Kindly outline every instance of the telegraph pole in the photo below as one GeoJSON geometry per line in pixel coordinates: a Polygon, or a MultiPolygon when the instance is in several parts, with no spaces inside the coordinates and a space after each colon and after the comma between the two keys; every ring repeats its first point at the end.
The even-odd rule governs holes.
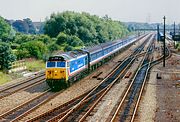
{"type": "Polygon", "coordinates": [[[160,41],[160,37],[159,30],[159,23],[157,26],[157,40],[160,41]]]}
{"type": "MultiPolygon", "coordinates": [[[[173,36],[175,37],[176,34],[175,23],[174,21],[174,32],[173,36]]],[[[174,41],[174,49],[175,47],[175,39],[174,41]]]]}
{"type": "Polygon", "coordinates": [[[174,37],[176,34],[175,30],[176,32],[175,27],[175,21],[174,23],[174,37]]]}
{"type": "Polygon", "coordinates": [[[165,21],[166,17],[165,16],[163,17],[164,21],[164,42],[163,43],[164,47],[164,51],[163,62],[163,67],[165,67],[165,37],[166,39],[165,32],[165,21]]]}

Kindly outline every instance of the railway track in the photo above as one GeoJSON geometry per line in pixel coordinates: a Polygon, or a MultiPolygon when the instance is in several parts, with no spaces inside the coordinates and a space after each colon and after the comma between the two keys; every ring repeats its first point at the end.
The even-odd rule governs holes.
{"type": "MultiPolygon", "coordinates": [[[[103,103],[102,98],[106,96],[105,95],[106,93],[105,94],[101,96],[102,97],[98,99],[92,106],[93,107],[90,107],[88,111],[85,113],[83,113],[82,117],[79,117],[81,118],[77,121],[81,122],[85,121],[88,116],[91,115],[92,116],[94,108],[97,106],[98,103],[98,105],[103,103]]],[[[140,54],[134,57],[137,59],[139,57],[144,55],[144,53],[140,53],[140,54]]],[[[122,78],[124,78],[124,75],[122,75],[122,78]]],[[[110,88],[109,90],[107,92],[110,92],[110,88]]],[[[120,78],[119,81],[121,80],[120,78]]]]}
{"type": "MultiPolygon", "coordinates": [[[[125,73],[126,69],[132,64],[136,57],[143,49],[146,42],[152,36],[149,36],[145,42],[136,50],[134,52],[130,57],[124,60],[119,67],[118,67],[114,70],[112,75],[109,77],[101,84],[93,90],[84,98],[74,107],[70,110],[63,116],[58,116],[48,121],[57,121],[55,120],[64,121],[78,121],[77,119],[79,115],[80,114],[81,114],[88,111],[89,109],[93,104],[94,102],[96,105],[96,101],[100,100],[110,89],[116,82],[119,78],[122,78],[125,73]],[[104,93],[103,91],[100,96],[95,95],[100,92],[98,91],[102,91],[103,89],[104,93]],[[88,100],[86,99],[90,97],[92,97],[90,96],[95,96],[88,100]]],[[[81,119],[80,120],[81,122],[81,119]]]]}
{"type": "MultiPolygon", "coordinates": [[[[160,58],[154,61],[151,60],[147,62],[142,64],[143,65],[138,71],[135,78],[129,87],[126,92],[124,96],[120,102],[119,103],[118,108],[117,106],[116,111],[111,114],[112,116],[112,118],[108,120],[110,121],[113,122],[119,121],[123,122],[124,121],[129,121],[133,122],[135,120],[135,116],[137,113],[138,108],[143,92],[144,86],[145,88],[146,81],[148,78],[148,73],[151,68],[155,65],[162,62],[164,56],[161,56],[160,58]],[[134,93],[130,91],[135,91],[137,91],[138,88],[139,90],[139,94],[136,96],[135,92],[134,93]],[[135,87],[134,89],[132,84],[135,84],[137,87],[136,86],[136,90],[135,87]],[[142,73],[144,75],[144,79],[142,79],[142,73]],[[137,88],[139,87],[138,86],[138,85],[142,84],[141,85],[141,87],[137,88]],[[139,83],[139,82],[144,81],[142,82],[144,83],[139,83]],[[123,103],[123,102],[125,102],[124,106],[123,103]],[[137,76],[139,75],[141,75],[141,76],[137,76]],[[131,90],[131,87],[132,89],[134,90],[131,90]],[[140,81],[138,82],[136,81],[140,81]],[[136,78],[137,77],[137,80],[136,78]],[[129,95],[130,94],[132,95],[129,95]]],[[[171,57],[171,55],[170,51],[166,46],[166,59],[171,57]]],[[[153,47],[150,47],[149,50],[152,54],[153,48],[153,47]]]]}
{"type": "MultiPolygon", "coordinates": [[[[57,118],[61,118],[63,116],[69,111],[73,108],[71,107],[73,107],[79,103],[84,99],[83,103],[84,101],[84,103],[91,99],[92,99],[96,96],[100,96],[98,95],[101,94],[105,89],[100,88],[98,92],[95,92],[93,93],[94,90],[90,92],[88,92],[84,94],[79,97],[72,100],[56,108],[45,113],[40,116],[34,118],[28,121],[28,122],[33,121],[53,121],[57,119],[57,118]]],[[[95,88],[101,87],[99,86],[102,85],[101,83],[100,85],[95,88]]],[[[103,79],[102,84],[104,81],[103,79]]],[[[111,75],[110,73],[109,75],[111,75]]],[[[107,79],[106,77],[105,79],[107,79]]]]}
{"type": "Polygon", "coordinates": [[[0,115],[0,117],[1,121],[5,121],[3,122],[9,121],[13,122],[18,121],[22,118],[36,109],[42,105],[46,103],[61,93],[62,92],[58,92],[56,93],[50,92],[51,90],[49,89],[43,92],[39,95],[33,98],[28,101],[27,101],[20,105],[0,115]]]}
{"type": "MultiPolygon", "coordinates": [[[[138,49],[134,50],[134,53],[128,56],[130,57],[125,59],[127,60],[124,60],[124,64],[120,63],[115,69],[118,69],[119,67],[119,73],[114,71],[115,72],[110,73],[101,83],[90,92],[83,95],[70,101],[69,102],[59,106],[47,112],[35,117],[28,121],[28,122],[35,121],[53,121],[63,117],[65,115],[70,111],[71,111],[73,107],[80,105],[78,104],[83,104],[88,102],[90,100],[94,99],[105,91],[111,83],[112,79],[120,73],[125,67],[124,65],[128,65],[127,61],[130,61],[131,58],[131,61],[134,57],[133,56],[138,53],[138,54],[142,51],[144,46],[146,42],[146,40],[138,49]],[[108,78],[114,73],[115,76],[112,78],[108,78]]],[[[147,39],[148,41],[148,38],[147,39]]]]}
{"type": "MultiPolygon", "coordinates": [[[[77,121],[82,122],[85,121],[86,118],[87,118],[90,113],[93,111],[93,109],[96,107],[97,104],[99,104],[104,96],[107,94],[107,92],[109,92],[112,86],[113,86],[113,83],[112,83],[112,86],[107,89],[106,92],[103,93],[102,96],[90,108],[88,108],[88,111],[84,113],[83,113],[83,115],[80,117],[80,119],[77,121]]],[[[123,78],[124,77],[124,73],[119,75],[121,75],[121,77],[117,77],[117,80],[121,80],[121,78],[123,78]]],[[[140,53],[141,51],[140,50],[139,55],[137,55],[134,58],[137,59],[137,57],[142,56],[142,53],[140,53]]],[[[124,70],[126,70],[126,68],[124,70]]],[[[116,80],[114,82],[116,82],[116,80]]],[[[127,72],[127,71],[124,71],[127,72]]],[[[127,67],[128,68],[128,67],[127,67]]]]}
{"type": "Polygon", "coordinates": [[[1,99],[17,92],[21,90],[26,89],[33,86],[43,82],[45,80],[44,73],[43,73],[41,74],[40,74],[35,77],[26,79],[22,81],[15,84],[13,84],[0,90],[0,99],[1,99]]]}
{"type": "MultiPolygon", "coordinates": [[[[40,116],[34,118],[28,121],[28,122],[35,121],[54,121],[62,117],[70,111],[71,111],[73,107],[79,105],[79,104],[83,104],[89,102],[89,100],[93,100],[94,99],[104,92],[106,89],[107,85],[111,84],[109,83],[111,82],[103,82],[111,75],[113,74],[111,72],[111,74],[110,73],[108,77],[103,80],[100,84],[91,91],[87,93],[86,93],[83,95],[70,101],[69,102],[62,105],[52,110],[45,113],[40,116]]],[[[117,66],[116,69],[118,68],[117,66]]]]}
{"type": "Polygon", "coordinates": [[[133,79],[126,91],[123,97],[116,106],[115,112],[112,112],[112,116],[110,120],[108,121],[114,122],[119,121],[123,122],[124,121],[129,121],[133,122],[140,101],[147,78],[149,70],[151,65],[150,65],[152,61],[152,56],[151,56],[153,52],[154,48],[153,42],[149,47],[145,57],[142,63],[140,68],[137,71],[134,78],[133,79]]]}

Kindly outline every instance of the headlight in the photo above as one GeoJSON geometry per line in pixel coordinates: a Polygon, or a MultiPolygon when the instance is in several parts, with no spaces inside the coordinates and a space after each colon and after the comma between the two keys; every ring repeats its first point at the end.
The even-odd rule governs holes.
{"type": "Polygon", "coordinates": [[[57,73],[56,69],[55,72],[56,73],[57,73]]]}

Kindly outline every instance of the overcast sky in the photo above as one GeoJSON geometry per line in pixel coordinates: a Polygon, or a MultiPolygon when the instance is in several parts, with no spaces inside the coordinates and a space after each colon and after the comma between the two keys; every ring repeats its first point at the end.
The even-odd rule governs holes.
{"type": "Polygon", "coordinates": [[[104,16],[106,14],[113,19],[129,22],[135,21],[138,22],[162,22],[162,19],[164,15],[167,17],[167,23],[170,24],[174,22],[180,23],[180,0],[0,0],[0,16],[1,16],[8,19],[21,19],[29,17],[30,18],[34,21],[42,21],[47,17],[49,17],[51,13],[55,12],[62,12],[67,10],[79,12],[83,12],[81,11],[87,12],[91,14],[95,14],[100,16],[104,16]]]}

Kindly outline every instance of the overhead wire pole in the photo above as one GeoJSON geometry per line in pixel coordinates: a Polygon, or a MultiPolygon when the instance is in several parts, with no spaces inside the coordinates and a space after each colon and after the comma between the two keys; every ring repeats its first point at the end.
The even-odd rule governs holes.
{"type": "MultiPolygon", "coordinates": [[[[175,38],[176,32],[175,26],[176,26],[174,21],[174,33],[173,35],[175,38]]],[[[175,39],[174,41],[174,49],[175,47],[175,39]]]]}
{"type": "Polygon", "coordinates": [[[157,40],[160,41],[160,37],[159,30],[159,23],[157,26],[157,40]]]}
{"type": "Polygon", "coordinates": [[[174,21],[174,35],[176,35],[175,23],[174,21]]]}
{"type": "Polygon", "coordinates": [[[163,67],[165,67],[165,37],[166,39],[165,32],[165,21],[166,17],[165,16],[163,17],[164,21],[164,42],[163,43],[164,47],[164,51],[162,52],[164,52],[163,61],[163,67]]]}

